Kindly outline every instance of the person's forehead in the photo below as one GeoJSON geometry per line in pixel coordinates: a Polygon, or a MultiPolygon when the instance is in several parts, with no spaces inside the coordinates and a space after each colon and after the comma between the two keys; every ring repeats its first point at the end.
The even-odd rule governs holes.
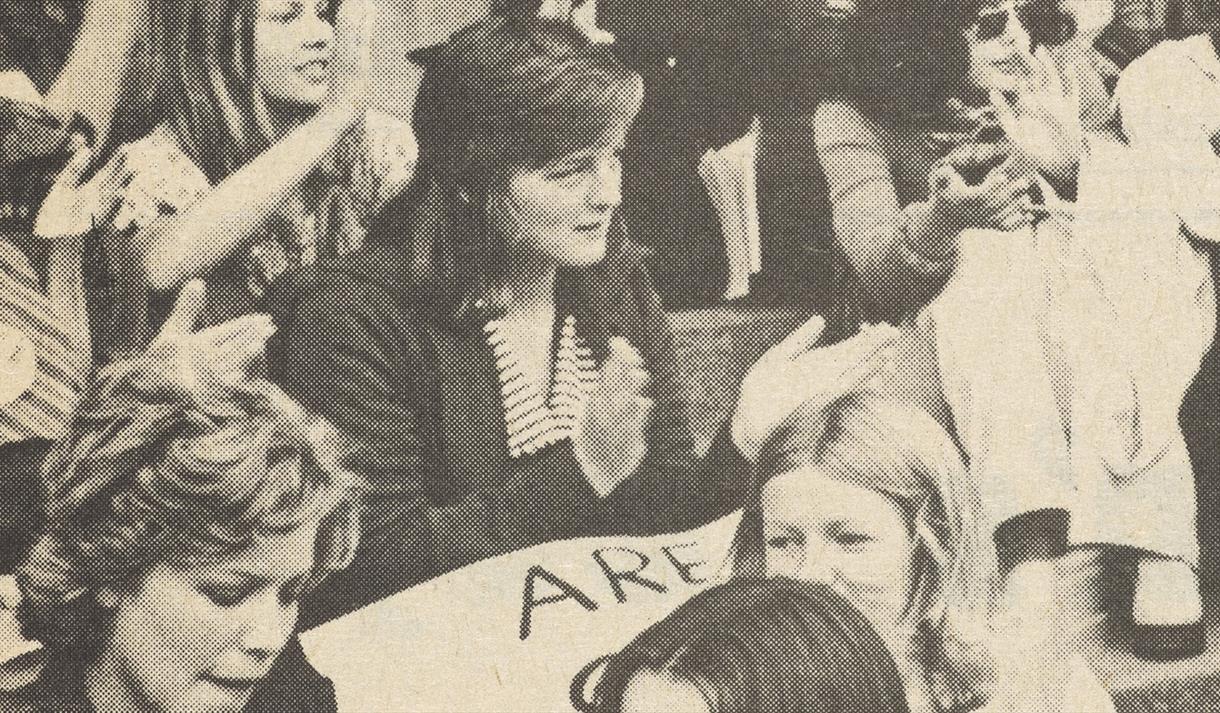
{"type": "Polygon", "coordinates": [[[625,713],[643,713],[647,711],[666,711],[670,713],[708,713],[710,709],[703,696],[695,685],[685,679],[665,673],[644,669],[632,676],[624,690],[622,709],[625,713]]]}
{"type": "Polygon", "coordinates": [[[205,572],[238,572],[274,581],[289,579],[312,570],[316,551],[316,541],[319,525],[317,521],[306,521],[288,531],[257,535],[249,545],[227,557],[200,564],[199,568],[205,572]]]}

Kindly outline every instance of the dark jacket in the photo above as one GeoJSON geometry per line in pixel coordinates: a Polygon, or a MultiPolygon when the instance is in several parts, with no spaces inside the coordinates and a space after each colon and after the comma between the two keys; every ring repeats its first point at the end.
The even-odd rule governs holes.
{"type": "Polygon", "coordinates": [[[486,315],[460,320],[441,316],[410,283],[407,252],[380,239],[343,258],[314,266],[278,288],[270,306],[281,329],[271,351],[274,378],[294,397],[331,420],[351,441],[350,465],[369,485],[365,532],[356,562],[319,596],[320,617],[330,616],[474,561],[549,540],[596,534],[652,534],[694,527],[737,508],[744,476],[724,441],[714,449],[731,463],[719,473],[696,463],[669,327],[649,278],[639,262],[623,251],[586,275],[561,275],[556,314],[576,316],[579,330],[600,360],[610,336],[622,336],[640,351],[651,377],[650,396],[657,402],[648,434],[648,456],[638,473],[602,500],[588,484],[566,440],[519,459],[510,456],[495,357],[485,337],[486,315]]]}

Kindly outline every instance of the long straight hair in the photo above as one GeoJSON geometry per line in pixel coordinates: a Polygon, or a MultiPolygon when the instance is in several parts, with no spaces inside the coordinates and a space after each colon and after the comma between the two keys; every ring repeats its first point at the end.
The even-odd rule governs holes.
{"type": "MultiPolygon", "coordinates": [[[[488,202],[514,167],[536,168],[567,153],[593,146],[611,131],[630,124],[642,105],[643,81],[620,63],[609,48],[593,44],[569,23],[539,19],[516,7],[501,14],[494,14],[455,34],[447,43],[415,54],[426,69],[415,108],[414,127],[421,155],[408,205],[415,209],[389,212],[369,240],[399,241],[404,233],[410,235],[414,283],[428,300],[424,308],[443,320],[462,321],[484,310],[479,305],[493,306],[508,262],[508,241],[488,220],[488,202]]],[[[623,247],[622,221],[616,219],[611,231],[609,264],[623,247]]]]}
{"type": "Polygon", "coordinates": [[[867,389],[848,393],[822,408],[798,410],[769,437],[752,469],[741,521],[734,548],[734,571],[737,576],[764,576],[766,569],[762,490],[772,478],[802,465],[816,465],[832,476],[876,491],[895,499],[905,511],[915,547],[912,593],[904,618],[916,638],[914,642],[931,687],[948,711],[986,699],[993,682],[992,659],[981,643],[990,604],[995,565],[981,539],[980,504],[957,446],[935,419],[920,409],[867,389]]]}

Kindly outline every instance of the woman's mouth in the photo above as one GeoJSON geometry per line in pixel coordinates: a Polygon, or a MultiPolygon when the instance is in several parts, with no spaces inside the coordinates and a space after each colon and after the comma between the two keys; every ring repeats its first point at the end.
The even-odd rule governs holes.
{"type": "Polygon", "coordinates": [[[228,677],[218,676],[204,673],[201,678],[217,687],[236,695],[245,694],[253,690],[261,680],[261,677],[228,677]]]}
{"type": "Polygon", "coordinates": [[[584,233],[592,233],[601,230],[605,225],[604,221],[594,221],[596,222],[583,223],[576,226],[574,231],[584,233]]]}
{"type": "Polygon", "coordinates": [[[297,71],[301,74],[309,81],[313,83],[320,83],[329,80],[329,62],[325,59],[315,59],[296,66],[297,71]]]}

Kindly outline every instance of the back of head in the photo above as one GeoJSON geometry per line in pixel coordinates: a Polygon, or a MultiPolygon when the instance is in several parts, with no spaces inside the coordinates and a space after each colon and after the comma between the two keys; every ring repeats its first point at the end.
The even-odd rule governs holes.
{"type": "Polygon", "coordinates": [[[904,713],[908,710],[902,679],[887,648],[862,615],[838,595],[827,588],[780,579],[741,579],[733,580],[696,595],[662,621],[647,629],[622,651],[610,657],[590,697],[586,692],[586,681],[580,678],[573,684],[573,699],[578,709],[592,713],[615,713],[624,710],[625,697],[638,674],[655,674],[696,689],[711,713],[904,713]]]}

